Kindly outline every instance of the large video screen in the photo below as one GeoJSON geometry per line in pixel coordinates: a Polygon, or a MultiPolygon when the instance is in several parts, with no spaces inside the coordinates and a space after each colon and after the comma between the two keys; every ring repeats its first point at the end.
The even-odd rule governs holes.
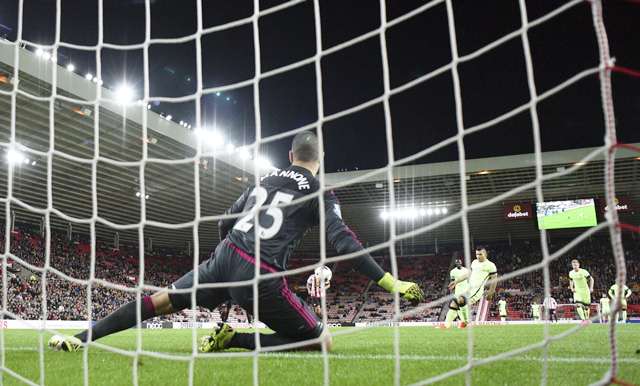
{"type": "Polygon", "coordinates": [[[596,213],[594,199],[576,199],[578,200],[557,201],[536,203],[536,207],[538,226],[539,229],[557,229],[566,228],[589,227],[597,225],[596,213]]]}

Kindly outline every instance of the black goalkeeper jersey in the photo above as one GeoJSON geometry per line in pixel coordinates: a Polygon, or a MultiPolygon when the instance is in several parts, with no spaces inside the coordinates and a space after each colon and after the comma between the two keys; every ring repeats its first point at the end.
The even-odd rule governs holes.
{"type": "MultiPolygon", "coordinates": [[[[304,168],[293,165],[286,169],[277,169],[261,178],[259,187],[251,186],[242,194],[226,213],[247,213],[236,219],[221,220],[219,224],[221,239],[226,238],[240,248],[252,255],[255,254],[255,208],[262,207],[259,214],[260,230],[260,259],[280,270],[287,270],[287,261],[308,230],[319,223],[319,200],[315,198],[290,205],[285,205],[319,190],[319,182],[310,171],[304,168]]],[[[340,255],[362,250],[362,246],[355,235],[343,221],[338,201],[333,192],[325,192],[324,197],[325,224],[327,238],[340,255]]],[[[374,280],[379,280],[384,273],[368,254],[356,258],[356,268],[374,280]]]]}

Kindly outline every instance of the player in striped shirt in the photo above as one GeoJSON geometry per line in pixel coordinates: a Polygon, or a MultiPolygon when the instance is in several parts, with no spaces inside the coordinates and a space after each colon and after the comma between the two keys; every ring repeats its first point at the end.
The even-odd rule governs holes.
{"type": "Polygon", "coordinates": [[[600,314],[601,322],[603,323],[607,323],[609,318],[610,312],[610,299],[608,298],[606,293],[602,293],[602,296],[600,300],[600,314]]]}
{"type": "Polygon", "coordinates": [[[498,301],[498,304],[499,314],[502,322],[506,321],[507,317],[507,303],[504,297],[498,301]]]}
{"type": "Polygon", "coordinates": [[[314,273],[308,277],[306,285],[310,303],[318,316],[321,316],[321,299],[326,296],[326,291],[330,286],[330,282],[332,278],[332,272],[329,267],[323,266],[315,269],[314,273]]]}
{"type": "Polygon", "coordinates": [[[553,296],[548,296],[550,297],[545,298],[543,304],[544,307],[547,315],[547,320],[558,322],[558,319],[556,313],[557,303],[553,296]]]}

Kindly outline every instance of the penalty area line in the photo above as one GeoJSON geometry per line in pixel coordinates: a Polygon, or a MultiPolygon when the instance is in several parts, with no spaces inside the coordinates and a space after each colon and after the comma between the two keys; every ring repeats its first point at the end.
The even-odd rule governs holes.
{"type": "MultiPolygon", "coordinates": [[[[395,356],[391,354],[348,354],[330,353],[328,355],[329,359],[338,360],[395,360],[395,356]]],[[[400,355],[400,359],[406,361],[457,361],[466,362],[468,358],[464,355],[400,355]]],[[[611,357],[567,357],[549,356],[547,360],[551,362],[572,363],[582,363],[605,364],[611,363],[611,357]]],[[[324,354],[318,353],[273,352],[259,354],[263,358],[296,359],[322,359],[324,354]]],[[[544,358],[535,356],[517,356],[503,359],[500,361],[523,362],[543,362],[544,358]]],[[[4,350],[10,352],[38,352],[40,349],[33,347],[5,347],[4,350]]],[[[618,358],[618,363],[640,364],[640,359],[634,358],[618,358]]],[[[92,350],[90,354],[112,354],[117,355],[117,353],[101,350],[92,350]]],[[[480,360],[485,358],[475,357],[474,360],[480,360]]],[[[67,353],[58,353],[61,355],[70,355],[67,353]]]]}
{"type": "MultiPolygon", "coordinates": [[[[459,355],[400,355],[400,359],[406,361],[461,361],[465,362],[468,360],[467,356],[459,355]]],[[[329,359],[346,360],[394,360],[395,356],[391,354],[328,354],[329,359]]],[[[611,357],[564,357],[550,356],[547,361],[569,363],[597,363],[606,364],[611,363],[611,357]]],[[[265,353],[260,356],[267,358],[271,357],[280,358],[302,359],[321,358],[324,356],[320,353],[265,353]]],[[[502,361],[529,362],[543,362],[545,358],[534,356],[518,356],[503,359],[502,361]]],[[[640,364],[640,359],[632,358],[618,358],[618,363],[625,363],[640,364]]],[[[475,357],[474,360],[480,360],[485,358],[475,357]]]]}

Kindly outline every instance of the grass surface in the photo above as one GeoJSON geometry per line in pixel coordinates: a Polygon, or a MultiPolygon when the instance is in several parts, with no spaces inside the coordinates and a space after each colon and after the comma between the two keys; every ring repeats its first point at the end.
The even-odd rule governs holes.
{"type": "MultiPolygon", "coordinates": [[[[354,328],[334,329],[334,350],[329,359],[331,383],[337,385],[393,385],[394,369],[393,328],[382,327],[377,329],[358,330],[354,328]]],[[[467,330],[440,330],[430,327],[404,327],[399,329],[401,357],[401,384],[410,384],[465,365],[467,353],[467,330]]],[[[576,333],[551,344],[549,350],[548,385],[584,385],[598,380],[609,367],[608,342],[608,327],[601,325],[591,325],[576,333]]],[[[323,378],[323,360],[320,353],[298,353],[262,354],[258,361],[260,383],[266,385],[321,385],[323,378]]],[[[474,368],[471,374],[473,385],[539,385],[543,366],[541,349],[507,359],[474,368]]],[[[540,341],[543,337],[543,325],[474,326],[474,358],[483,358],[540,341]]],[[[244,357],[210,357],[196,359],[193,365],[194,385],[245,385],[253,383],[253,359],[244,357]]],[[[40,369],[39,332],[24,330],[4,330],[6,367],[35,383],[40,383],[40,369]]],[[[89,382],[93,385],[125,385],[134,383],[133,358],[92,347],[88,352],[89,382]]],[[[188,384],[189,362],[142,356],[139,362],[138,379],[140,385],[184,385],[188,384]]],[[[74,385],[83,383],[83,352],[69,353],[44,350],[44,375],[46,385],[74,385]]],[[[640,347],[640,325],[619,325],[618,335],[620,364],[619,378],[640,384],[640,354],[635,354],[640,347]]],[[[191,330],[142,330],[142,346],[144,350],[188,356],[191,352],[191,330]]],[[[136,331],[130,330],[99,340],[104,344],[126,350],[136,350],[136,331]]],[[[465,375],[452,376],[439,384],[464,385],[465,375]]],[[[551,335],[559,334],[576,325],[555,325],[550,328],[551,335]]],[[[4,385],[24,384],[5,372],[2,380],[4,385]]],[[[203,335],[206,331],[198,331],[198,335],[203,335]]],[[[49,335],[44,336],[45,345],[49,335]]]]}
{"type": "Polygon", "coordinates": [[[597,225],[597,221],[593,204],[561,212],[551,215],[542,217],[538,217],[539,229],[545,229],[574,228],[579,227],[588,227],[597,225]]]}

